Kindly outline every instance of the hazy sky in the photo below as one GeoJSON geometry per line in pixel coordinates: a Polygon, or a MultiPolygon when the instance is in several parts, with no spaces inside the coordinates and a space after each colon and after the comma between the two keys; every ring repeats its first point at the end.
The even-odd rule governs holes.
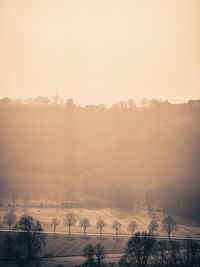
{"type": "Polygon", "coordinates": [[[193,98],[200,98],[200,0],[0,0],[0,97],[6,96],[15,97],[34,97],[40,95],[49,95],[58,94],[65,98],[72,97],[76,103],[86,104],[91,103],[102,103],[109,104],[130,98],[138,99],[143,97],[168,99],[173,102],[181,102],[193,98]]]}

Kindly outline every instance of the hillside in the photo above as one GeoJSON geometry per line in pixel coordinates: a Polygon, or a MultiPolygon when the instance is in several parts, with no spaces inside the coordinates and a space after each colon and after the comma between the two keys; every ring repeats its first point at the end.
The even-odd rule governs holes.
{"type": "Polygon", "coordinates": [[[111,109],[92,107],[80,107],[68,108],[57,106],[35,106],[23,105],[19,106],[11,105],[0,107],[0,174],[1,202],[12,201],[14,193],[16,198],[27,201],[36,200],[49,200],[61,203],[62,201],[73,200],[85,207],[113,207],[159,210],[170,213],[198,217],[200,209],[199,192],[200,184],[199,180],[200,170],[199,166],[200,146],[198,141],[200,137],[200,106],[198,101],[180,105],[164,105],[157,108],[111,109]]]}

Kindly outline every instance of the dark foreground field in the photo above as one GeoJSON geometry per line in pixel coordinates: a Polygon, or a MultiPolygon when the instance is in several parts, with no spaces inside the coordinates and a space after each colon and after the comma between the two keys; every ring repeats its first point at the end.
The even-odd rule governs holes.
{"type": "MultiPolygon", "coordinates": [[[[86,259],[82,256],[71,256],[69,257],[58,257],[42,259],[41,263],[41,267],[56,267],[60,264],[64,265],[62,266],[65,267],[73,267],[82,264],[85,260],[86,259]]],[[[116,267],[118,266],[118,263],[121,256],[121,254],[108,254],[104,262],[110,262],[114,263],[116,267]]],[[[16,263],[12,262],[4,261],[5,260],[0,260],[0,266],[3,267],[19,267],[16,263]]]]}
{"type": "MultiPolygon", "coordinates": [[[[105,261],[118,263],[119,259],[123,252],[126,244],[129,238],[130,237],[109,237],[111,236],[100,238],[101,237],[89,236],[83,237],[82,235],[78,235],[69,237],[70,236],[59,234],[54,237],[53,234],[46,234],[46,244],[39,256],[43,257],[42,261],[41,266],[47,267],[48,266],[57,266],[58,264],[62,264],[65,266],[75,266],[84,262],[85,258],[83,256],[83,248],[89,244],[89,243],[94,245],[100,242],[104,246],[107,254],[105,261]]],[[[1,246],[0,255],[1,259],[4,258],[3,249],[2,251],[3,246],[3,242],[5,238],[8,233],[4,232],[0,232],[0,248],[1,246]]],[[[4,260],[0,260],[0,266],[10,267],[11,266],[16,267],[15,262],[8,262],[4,260]]]]}
{"type": "MultiPolygon", "coordinates": [[[[114,266],[118,266],[118,263],[125,249],[127,242],[130,237],[126,236],[120,236],[116,237],[112,236],[104,236],[101,238],[98,236],[88,236],[90,235],[84,237],[80,234],[73,235],[70,237],[67,235],[61,234],[57,234],[54,238],[53,234],[45,234],[46,238],[46,244],[39,256],[41,258],[40,265],[42,267],[57,267],[60,263],[65,267],[71,267],[76,266],[81,264],[86,260],[83,256],[83,248],[89,244],[96,245],[98,242],[104,246],[106,253],[106,257],[105,262],[113,262],[114,266]]],[[[6,232],[0,232],[0,267],[14,267],[18,266],[15,261],[6,261],[3,251],[3,243],[6,237],[10,233],[6,232]]],[[[183,240],[176,240],[180,245],[180,253],[183,253],[182,248],[183,240]]],[[[200,245],[200,241],[195,241],[200,245]]],[[[157,241],[162,240],[160,237],[157,241]]]]}
{"type": "MultiPolygon", "coordinates": [[[[98,243],[100,243],[104,246],[107,253],[111,254],[115,254],[122,253],[129,238],[129,237],[102,237],[102,239],[99,237],[91,236],[87,236],[83,237],[82,235],[71,236],[59,234],[54,237],[53,234],[45,234],[46,236],[46,244],[41,253],[40,252],[40,256],[47,254],[58,257],[73,256],[79,256],[83,254],[83,248],[89,244],[89,243],[94,245],[98,243]]],[[[10,233],[2,232],[0,234],[0,245],[1,249],[0,251],[0,255],[1,259],[3,256],[3,252],[2,250],[4,238],[10,233]]]]}

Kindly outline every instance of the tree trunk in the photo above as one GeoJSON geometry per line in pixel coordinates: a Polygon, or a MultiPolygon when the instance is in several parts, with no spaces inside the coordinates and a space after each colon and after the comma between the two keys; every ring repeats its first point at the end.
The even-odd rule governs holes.
{"type": "Polygon", "coordinates": [[[161,259],[161,263],[162,267],[164,266],[164,256],[162,251],[161,259]]]}
{"type": "Polygon", "coordinates": [[[71,233],[70,232],[70,224],[69,227],[69,237],[71,233]]]}

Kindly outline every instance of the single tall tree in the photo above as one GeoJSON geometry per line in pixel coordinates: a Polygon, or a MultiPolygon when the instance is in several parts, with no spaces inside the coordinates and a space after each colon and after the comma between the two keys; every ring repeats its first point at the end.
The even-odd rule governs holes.
{"type": "Polygon", "coordinates": [[[84,218],[80,220],[80,222],[79,226],[83,228],[84,235],[85,237],[86,229],[91,226],[90,222],[88,218],[84,218]]]}
{"type": "Polygon", "coordinates": [[[132,221],[128,224],[127,229],[132,233],[132,237],[134,232],[137,228],[138,226],[138,224],[134,221],[132,221]]]}
{"type": "Polygon", "coordinates": [[[106,252],[104,248],[104,246],[103,246],[99,243],[97,243],[95,247],[95,253],[97,264],[98,267],[104,266],[103,261],[103,259],[107,258],[106,257],[106,252]]]}
{"type": "Polygon", "coordinates": [[[143,267],[147,266],[149,259],[153,252],[154,242],[155,244],[155,239],[154,237],[149,235],[147,232],[143,232],[142,234],[138,232],[139,233],[136,233],[134,237],[131,238],[128,242],[126,246],[125,253],[121,258],[119,264],[121,266],[134,266],[143,267]]]}
{"type": "Polygon", "coordinates": [[[105,266],[102,260],[106,258],[106,252],[103,246],[99,243],[97,243],[96,246],[91,245],[93,244],[88,244],[83,250],[83,255],[86,259],[85,263],[84,261],[84,266],[93,267],[98,266],[96,267],[101,267],[105,266]]]}
{"type": "Polygon", "coordinates": [[[119,229],[122,227],[121,223],[119,223],[116,219],[112,224],[112,228],[114,229],[116,233],[116,237],[117,237],[119,229]]]}
{"type": "Polygon", "coordinates": [[[170,241],[171,232],[172,233],[173,231],[177,231],[178,229],[176,222],[169,216],[167,216],[162,222],[162,230],[168,234],[168,237],[170,241]]]}
{"type": "Polygon", "coordinates": [[[60,224],[60,220],[58,218],[54,217],[53,216],[51,223],[52,227],[53,225],[54,236],[55,238],[56,229],[59,224],[60,224]]]}
{"type": "Polygon", "coordinates": [[[16,224],[15,228],[23,232],[19,233],[17,239],[17,243],[20,249],[20,253],[23,259],[23,256],[25,259],[32,260],[39,252],[45,244],[45,235],[42,234],[43,230],[43,229],[39,221],[35,219],[32,216],[24,214],[26,215],[21,216],[19,221],[16,224]]]}
{"type": "Polygon", "coordinates": [[[76,219],[74,215],[70,213],[69,214],[68,213],[64,219],[64,225],[68,226],[68,231],[70,237],[71,231],[71,227],[75,225],[77,220],[76,219]]]}
{"type": "Polygon", "coordinates": [[[87,258],[86,259],[85,264],[84,262],[84,266],[88,266],[88,267],[90,266],[92,266],[90,267],[95,266],[94,257],[95,253],[95,249],[92,244],[88,244],[88,245],[84,247],[83,252],[83,257],[87,258]]]}
{"type": "Polygon", "coordinates": [[[14,212],[9,212],[4,216],[3,223],[8,225],[9,231],[11,231],[12,227],[12,226],[16,221],[17,217],[12,213],[14,212]]]}
{"type": "Polygon", "coordinates": [[[102,231],[104,227],[106,227],[107,224],[105,223],[103,219],[99,219],[97,223],[96,224],[96,228],[99,229],[100,233],[101,238],[102,236],[102,231]]]}

